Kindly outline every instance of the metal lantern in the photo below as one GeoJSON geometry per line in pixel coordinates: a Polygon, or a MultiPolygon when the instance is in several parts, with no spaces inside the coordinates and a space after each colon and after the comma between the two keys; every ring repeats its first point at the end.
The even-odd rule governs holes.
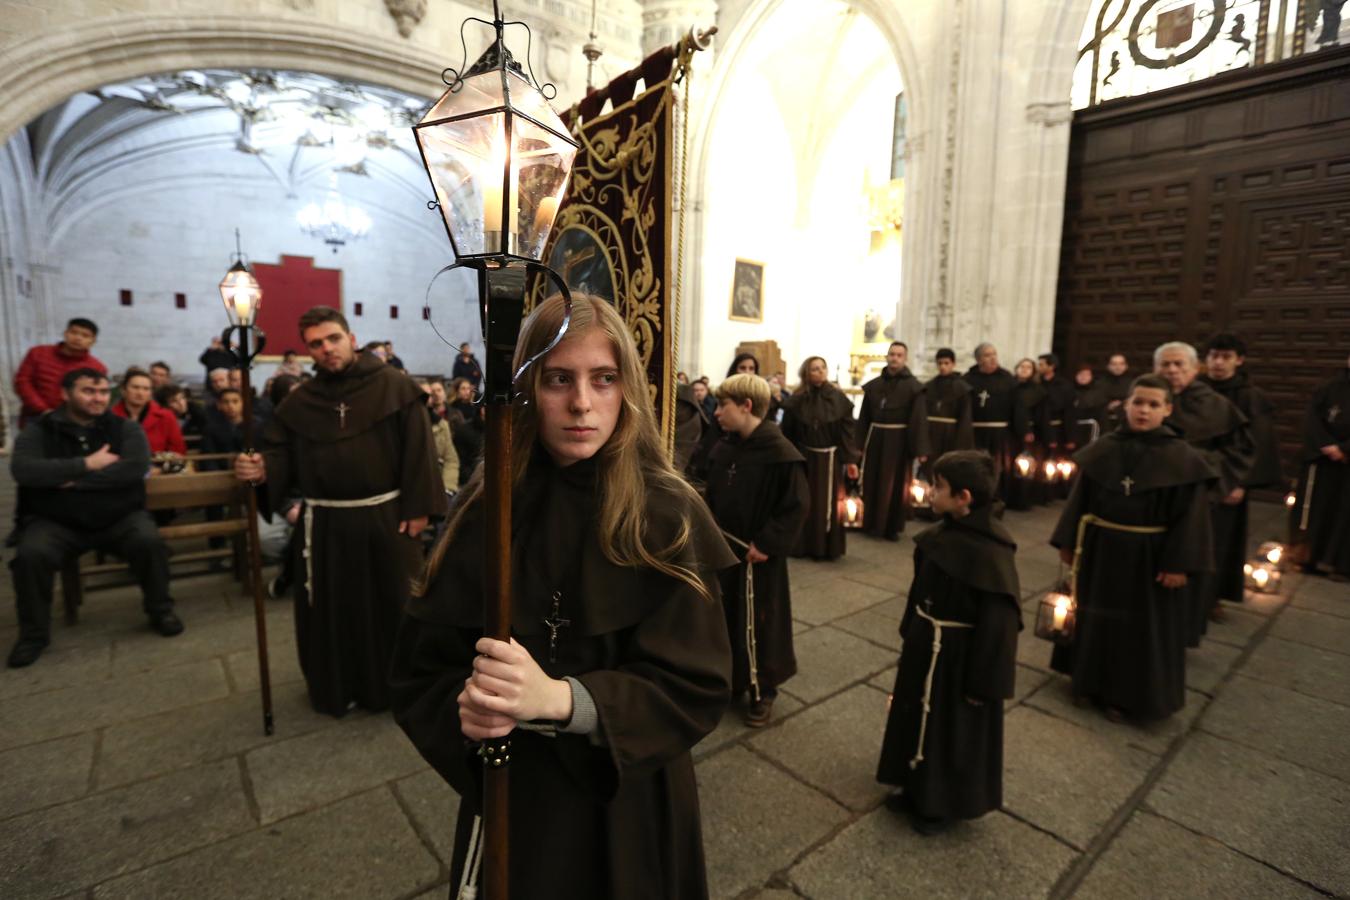
{"type": "Polygon", "coordinates": [[[1283,544],[1275,541],[1268,541],[1261,544],[1258,549],[1256,555],[1259,561],[1270,564],[1282,570],[1284,565],[1286,550],[1283,544]]]}
{"type": "Polygon", "coordinates": [[[233,263],[218,286],[231,326],[247,328],[253,326],[262,298],[262,291],[260,286],[240,249],[240,236],[236,228],[236,251],[233,257],[233,263]]]}
{"type": "Polygon", "coordinates": [[[446,68],[448,89],[413,130],[457,259],[506,259],[539,262],[563,196],[578,146],[550,106],[545,91],[512,55],[503,42],[504,24],[494,2],[495,22],[472,19],[494,27],[497,36],[478,60],[462,74],[446,68]]]}
{"type": "Polygon", "coordinates": [[[1060,644],[1067,644],[1072,642],[1075,627],[1076,613],[1076,604],[1074,598],[1068,593],[1060,590],[1045,593],[1039,604],[1035,627],[1035,636],[1060,644]]]}
{"type": "Polygon", "coordinates": [[[1073,475],[1076,469],[1075,463],[1068,459],[1062,459],[1055,462],[1059,477],[1063,480],[1068,481],[1073,475]]]}
{"type": "Polygon", "coordinates": [[[850,529],[859,529],[863,527],[864,502],[857,489],[852,489],[840,503],[840,520],[843,527],[850,529]]]}
{"type": "Polygon", "coordinates": [[[1018,455],[1015,459],[1015,469],[1018,476],[1024,478],[1029,477],[1035,466],[1035,459],[1031,454],[1023,452],[1018,455]]]}
{"type": "Polygon", "coordinates": [[[931,508],[931,498],[932,488],[928,481],[916,475],[911,481],[910,490],[911,504],[914,509],[926,509],[931,508]]]}
{"type": "Polygon", "coordinates": [[[1059,473],[1058,466],[1054,460],[1046,460],[1043,466],[1043,472],[1046,483],[1052,483],[1057,480],[1059,473]]]}
{"type": "Polygon", "coordinates": [[[1258,560],[1244,564],[1244,585],[1247,589],[1256,593],[1271,594],[1278,594],[1282,575],[1279,566],[1263,560],[1258,560]]]}

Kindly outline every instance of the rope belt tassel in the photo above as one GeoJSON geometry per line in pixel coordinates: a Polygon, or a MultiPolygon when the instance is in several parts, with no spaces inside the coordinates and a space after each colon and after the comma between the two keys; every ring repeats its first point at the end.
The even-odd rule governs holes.
{"type": "Polygon", "coordinates": [[[932,650],[928,670],[925,677],[921,719],[916,753],[909,763],[909,768],[914,771],[924,759],[923,753],[926,736],[926,728],[931,709],[931,700],[934,674],[942,648],[942,633],[944,628],[960,628],[973,629],[973,624],[969,623],[936,619],[924,611],[920,606],[916,605],[914,609],[917,614],[931,623],[934,631],[932,650]]]}
{"type": "MultiPolygon", "coordinates": [[[[745,604],[746,626],[745,640],[751,696],[754,703],[758,703],[762,699],[758,676],[757,657],[757,641],[755,628],[754,565],[747,557],[745,561],[745,604]]],[[[750,545],[723,529],[722,534],[731,542],[748,551],[750,545]]]]}
{"type": "Polygon", "coordinates": [[[304,544],[303,553],[306,570],[306,578],[305,582],[308,604],[314,606],[313,579],[313,560],[312,541],[314,508],[352,509],[380,506],[398,498],[401,494],[399,488],[385,493],[365,498],[341,500],[304,498],[304,544]]]}
{"type": "Polygon", "coordinates": [[[825,531],[828,535],[832,528],[836,502],[834,495],[835,463],[836,447],[823,448],[803,446],[804,449],[815,453],[828,454],[828,463],[827,500],[825,506],[825,531]]]}

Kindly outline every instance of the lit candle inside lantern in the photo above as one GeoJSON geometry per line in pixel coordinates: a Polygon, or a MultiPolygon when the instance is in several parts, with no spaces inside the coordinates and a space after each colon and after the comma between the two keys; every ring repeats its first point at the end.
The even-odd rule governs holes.
{"type": "Polygon", "coordinates": [[[1296,501],[1296,495],[1293,491],[1287,494],[1285,500],[1286,506],[1291,508],[1295,505],[1296,501]]]}
{"type": "Polygon", "coordinates": [[[919,480],[912,483],[911,490],[912,497],[915,503],[920,504],[924,502],[926,495],[926,491],[925,484],[919,480]]]}
{"type": "MultiPolygon", "coordinates": [[[[515,218],[518,201],[518,167],[513,154],[508,154],[504,135],[499,128],[494,136],[490,152],[484,161],[481,176],[484,200],[484,230],[489,233],[502,231],[503,176],[508,177],[510,185],[510,201],[507,212],[509,226],[515,218]],[[510,166],[508,174],[508,155],[510,166]]],[[[508,232],[514,229],[508,226],[508,232]]]]}
{"type": "Polygon", "coordinates": [[[851,521],[856,520],[857,516],[857,500],[852,497],[846,498],[846,508],[848,520],[851,521]]]}
{"type": "Polygon", "coordinates": [[[1047,460],[1044,466],[1044,473],[1048,481],[1052,481],[1056,478],[1058,471],[1057,467],[1054,461],[1047,460]]]}
{"type": "Polygon", "coordinates": [[[546,196],[540,202],[535,219],[535,229],[536,233],[540,232],[551,226],[556,215],[559,205],[558,199],[553,196],[546,196]]]}
{"type": "Polygon", "coordinates": [[[1269,562],[1273,564],[1277,564],[1280,562],[1282,555],[1282,547],[1276,545],[1267,552],[1266,557],[1269,562]]]}
{"type": "Polygon", "coordinates": [[[1244,564],[1244,574],[1250,577],[1253,573],[1253,567],[1250,563],[1244,564]]]}
{"type": "Polygon", "coordinates": [[[1074,465],[1071,461],[1063,460],[1057,463],[1057,468],[1061,476],[1066,479],[1072,475],[1074,469],[1074,465]]]}
{"type": "Polygon", "coordinates": [[[1069,610],[1070,598],[1062,595],[1055,599],[1053,622],[1053,626],[1056,631],[1062,631],[1066,622],[1069,610]]]}
{"type": "Polygon", "coordinates": [[[1033,458],[1026,454],[1020,454],[1015,461],[1020,476],[1024,477],[1028,475],[1032,467],[1034,462],[1033,458]]]}
{"type": "Polygon", "coordinates": [[[1252,574],[1253,579],[1259,588],[1264,588],[1270,579],[1270,571],[1263,567],[1255,569],[1252,574]]]}

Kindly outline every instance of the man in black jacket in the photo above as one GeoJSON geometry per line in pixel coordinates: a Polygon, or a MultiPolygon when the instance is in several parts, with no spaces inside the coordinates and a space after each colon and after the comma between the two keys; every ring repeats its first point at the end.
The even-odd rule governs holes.
{"type": "Polygon", "coordinates": [[[45,414],[19,436],[10,468],[19,488],[15,559],[11,562],[20,634],[7,662],[13,669],[33,664],[50,641],[50,614],[54,576],[67,560],[91,549],[108,550],[126,559],[142,588],[144,609],[154,630],[171,637],[184,631],[168,593],[168,551],[145,507],[145,480],[149,465],[149,445],[138,423],[109,413],[110,388],[106,375],[94,369],[76,369],[62,378],[63,406],[45,414]]]}
{"type": "Polygon", "coordinates": [[[466,342],[460,345],[460,352],[454,362],[452,369],[452,379],[465,378],[471,382],[476,392],[482,381],[482,370],[472,351],[470,343],[466,342]]]}

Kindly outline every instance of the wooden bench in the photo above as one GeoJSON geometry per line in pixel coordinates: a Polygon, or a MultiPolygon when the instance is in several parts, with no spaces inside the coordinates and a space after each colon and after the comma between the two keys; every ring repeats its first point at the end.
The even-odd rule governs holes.
{"type": "MultiPolygon", "coordinates": [[[[248,528],[246,491],[248,486],[238,481],[231,469],[220,471],[188,472],[150,477],[146,482],[146,510],[152,512],[163,510],[186,511],[218,507],[225,510],[222,520],[161,525],[158,530],[165,542],[220,537],[230,539],[231,547],[171,552],[170,565],[230,558],[236,580],[242,580],[245,572],[248,528]]],[[[84,582],[88,577],[127,570],[124,562],[106,562],[96,558],[81,564],[80,558],[72,558],[62,569],[61,577],[66,623],[75,625],[86,588],[84,582]]]]}

